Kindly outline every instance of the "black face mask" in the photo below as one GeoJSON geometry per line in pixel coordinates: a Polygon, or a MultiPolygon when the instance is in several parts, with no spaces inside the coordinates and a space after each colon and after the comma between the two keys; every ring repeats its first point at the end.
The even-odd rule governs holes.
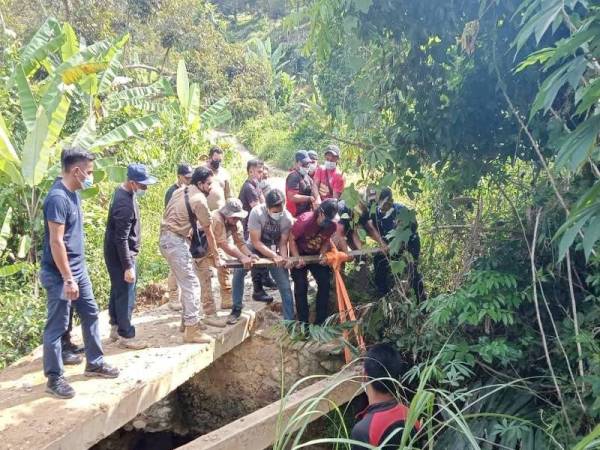
{"type": "Polygon", "coordinates": [[[221,161],[219,160],[211,160],[210,163],[211,167],[216,170],[217,169],[220,167],[221,161]]]}
{"type": "Polygon", "coordinates": [[[333,222],[333,221],[329,219],[325,219],[321,222],[320,227],[322,228],[326,228],[330,227],[333,222]]]}

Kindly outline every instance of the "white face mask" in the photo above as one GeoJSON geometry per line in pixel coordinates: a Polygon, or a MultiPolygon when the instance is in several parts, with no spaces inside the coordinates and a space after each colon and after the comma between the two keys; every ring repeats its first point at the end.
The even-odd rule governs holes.
{"type": "Polygon", "coordinates": [[[283,211],[279,212],[271,212],[269,211],[268,213],[271,218],[276,221],[280,221],[284,214],[284,212],[283,211]]]}
{"type": "Polygon", "coordinates": [[[336,168],[337,164],[336,162],[330,161],[325,161],[324,163],[324,167],[328,170],[332,170],[336,168]]]}
{"type": "Polygon", "coordinates": [[[308,172],[309,174],[313,174],[315,172],[317,168],[317,164],[316,163],[312,163],[309,165],[308,172]]]}
{"type": "Polygon", "coordinates": [[[139,189],[135,191],[135,195],[139,198],[140,197],[142,197],[146,195],[146,190],[139,189]]]}
{"type": "Polygon", "coordinates": [[[299,174],[303,176],[307,175],[307,173],[308,173],[306,168],[304,167],[299,167],[298,170],[299,174]]]}

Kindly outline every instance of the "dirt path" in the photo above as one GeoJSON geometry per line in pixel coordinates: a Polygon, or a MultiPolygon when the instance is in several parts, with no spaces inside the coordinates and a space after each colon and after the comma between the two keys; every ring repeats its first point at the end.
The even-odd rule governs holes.
{"type": "MultiPolygon", "coordinates": [[[[257,158],[257,156],[251,153],[246,146],[242,144],[236,136],[228,133],[216,130],[212,130],[208,132],[208,137],[211,142],[221,141],[225,141],[229,143],[238,151],[242,158],[243,165],[245,166],[246,162],[251,159],[257,158]]],[[[269,164],[270,174],[269,182],[272,188],[275,188],[285,192],[285,180],[287,176],[286,172],[269,164]]]]}

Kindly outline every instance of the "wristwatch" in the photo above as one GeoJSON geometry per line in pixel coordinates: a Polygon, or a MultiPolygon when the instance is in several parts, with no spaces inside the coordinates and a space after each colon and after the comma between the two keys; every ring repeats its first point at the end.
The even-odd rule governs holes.
{"type": "Polygon", "coordinates": [[[65,280],[64,279],[64,284],[75,284],[75,280],[73,278],[69,278],[65,280]]]}

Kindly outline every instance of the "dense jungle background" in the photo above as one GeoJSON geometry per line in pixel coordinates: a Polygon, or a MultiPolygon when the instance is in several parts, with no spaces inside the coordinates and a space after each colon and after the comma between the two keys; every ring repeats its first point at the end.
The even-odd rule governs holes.
{"type": "MultiPolygon", "coordinates": [[[[392,186],[397,198],[416,212],[422,244],[420,264],[429,298],[420,304],[403,287],[403,264],[397,266],[399,290],[371,305],[361,321],[367,340],[392,342],[412,364],[405,382],[423,385],[425,413],[435,416],[426,448],[496,448],[501,449],[600,448],[600,245],[600,178],[598,136],[600,129],[600,6],[594,0],[96,0],[0,1],[0,368],[40,345],[46,302],[36,279],[43,232],[41,202],[53,178],[59,173],[58,156],[63,147],[78,144],[99,154],[95,188],[85,192],[86,252],[99,305],[107,305],[109,284],[101,250],[108,202],[129,161],[148,164],[161,181],[141,201],[144,243],[139,262],[141,277],[139,289],[165,279],[168,269],[156,246],[165,189],[174,182],[176,165],[183,160],[197,165],[208,152],[211,129],[219,129],[237,136],[250,151],[282,170],[289,169],[296,149],[322,150],[332,141],[342,148],[341,166],[351,182],[343,198],[353,207],[365,185],[392,186]]],[[[239,153],[222,141],[237,193],[245,176],[239,153]]],[[[351,297],[358,304],[372,302],[371,293],[354,288],[351,297]]],[[[347,275],[351,286],[357,268],[349,264],[347,275]]],[[[395,241],[399,247],[405,237],[400,229],[395,241]]]]}

